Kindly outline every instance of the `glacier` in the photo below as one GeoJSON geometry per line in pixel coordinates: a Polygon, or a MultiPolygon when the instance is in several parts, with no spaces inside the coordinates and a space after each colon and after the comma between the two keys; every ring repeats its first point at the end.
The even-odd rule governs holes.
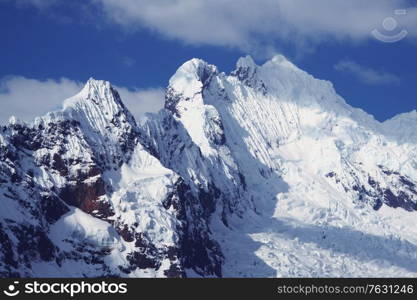
{"type": "Polygon", "coordinates": [[[158,114],[148,114],[146,120],[138,125],[109,82],[90,79],[80,93],[64,101],[62,110],[49,113],[27,125],[12,116],[8,125],[0,127],[0,199],[3,205],[0,211],[0,276],[5,277],[78,277],[116,276],[125,277],[413,277],[417,275],[417,180],[416,137],[417,115],[415,111],[400,115],[381,123],[365,112],[349,105],[338,95],[330,82],[314,78],[280,54],[258,66],[250,56],[240,58],[230,75],[200,59],[193,59],[183,64],[171,78],[165,94],[165,107],[158,114]]]}

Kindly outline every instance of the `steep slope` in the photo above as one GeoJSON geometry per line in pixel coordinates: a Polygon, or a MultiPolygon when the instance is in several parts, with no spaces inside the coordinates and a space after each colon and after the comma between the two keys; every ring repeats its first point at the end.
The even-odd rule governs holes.
{"type": "Polygon", "coordinates": [[[350,107],[334,90],[330,82],[316,79],[298,68],[282,56],[278,56],[258,67],[250,57],[240,58],[235,71],[228,75],[219,72],[216,67],[197,59],[185,63],[171,79],[166,96],[165,110],[150,118],[141,131],[148,136],[150,146],[161,158],[161,162],[182,176],[191,187],[215,192],[217,214],[221,212],[223,223],[212,218],[212,226],[225,256],[224,276],[400,276],[415,275],[417,271],[416,254],[415,220],[417,205],[417,180],[415,150],[416,141],[411,134],[398,135],[404,125],[398,120],[381,124],[361,110],[350,107]]]}
{"type": "Polygon", "coordinates": [[[0,275],[4,277],[17,276],[112,276],[140,277],[215,276],[249,277],[304,276],[417,276],[417,167],[415,130],[417,123],[415,111],[380,123],[361,110],[350,107],[334,90],[331,83],[313,78],[280,55],[260,66],[249,57],[239,59],[235,70],[228,75],[200,59],[193,59],[182,65],[170,80],[166,95],[165,108],[139,126],[123,104],[116,90],[107,82],[91,79],[79,94],[65,101],[63,109],[39,118],[29,125],[12,118],[7,126],[0,127],[0,243],[0,275]]]}
{"type": "Polygon", "coordinates": [[[124,276],[141,277],[184,276],[187,268],[198,274],[209,276],[219,274],[221,256],[214,241],[210,240],[208,227],[199,207],[198,200],[189,195],[189,188],[178,175],[162,166],[158,160],[141,144],[135,120],[122,103],[117,91],[107,82],[90,79],[82,91],[77,95],[65,101],[63,110],[36,119],[33,125],[22,124],[12,117],[8,126],[1,128],[0,198],[2,203],[0,215],[0,236],[3,247],[0,252],[0,274],[7,277],[14,276],[124,276]],[[198,254],[190,253],[191,249],[198,249],[198,254]],[[196,254],[203,258],[196,262],[196,254]]]}

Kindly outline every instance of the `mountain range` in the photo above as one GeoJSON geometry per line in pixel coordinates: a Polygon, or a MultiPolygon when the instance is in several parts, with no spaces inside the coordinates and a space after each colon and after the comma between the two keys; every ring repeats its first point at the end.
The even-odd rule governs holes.
{"type": "Polygon", "coordinates": [[[64,101],[62,109],[37,118],[29,125],[12,116],[8,124],[0,128],[0,277],[387,277],[412,277],[417,275],[417,111],[403,114],[381,123],[365,112],[347,104],[330,82],[314,78],[281,55],[277,55],[259,67],[250,56],[239,58],[234,71],[228,75],[200,59],[193,59],[183,64],[171,78],[165,94],[165,106],[158,114],[150,114],[139,125],[123,103],[117,91],[109,82],[90,79],[80,93],[64,101]]]}

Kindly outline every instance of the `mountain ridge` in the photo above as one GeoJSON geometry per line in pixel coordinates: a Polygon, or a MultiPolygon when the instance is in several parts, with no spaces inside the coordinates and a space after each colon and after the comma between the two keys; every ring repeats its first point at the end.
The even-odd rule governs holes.
{"type": "Polygon", "coordinates": [[[350,107],[335,91],[330,82],[315,79],[280,55],[258,67],[250,56],[239,59],[235,70],[228,75],[200,59],[193,59],[183,64],[169,81],[164,109],[157,114],[150,114],[146,122],[138,125],[109,82],[90,79],[80,93],[64,101],[63,109],[38,118],[30,126],[13,118],[0,130],[0,198],[5,205],[0,218],[0,239],[5,246],[0,253],[0,272],[3,277],[20,276],[72,276],[187,277],[364,276],[414,276],[417,272],[414,231],[417,202],[416,142],[410,129],[400,130],[413,125],[413,112],[381,123],[361,110],[350,107]],[[363,249],[350,244],[348,239],[363,244],[363,249]],[[399,248],[402,254],[395,256],[399,248]]]}

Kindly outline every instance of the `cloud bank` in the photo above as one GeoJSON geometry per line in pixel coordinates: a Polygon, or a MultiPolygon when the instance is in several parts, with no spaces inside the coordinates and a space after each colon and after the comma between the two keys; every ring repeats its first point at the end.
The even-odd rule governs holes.
{"type": "MultiPolygon", "coordinates": [[[[63,100],[77,94],[82,88],[83,84],[66,78],[62,78],[58,80],[48,79],[44,81],[17,76],[10,76],[0,80],[0,105],[3,109],[0,112],[0,124],[4,125],[8,122],[9,118],[13,115],[26,122],[31,122],[36,116],[40,116],[50,111],[59,110],[62,106],[63,100]]],[[[130,89],[118,86],[114,87],[118,90],[125,104],[135,117],[138,120],[142,119],[147,112],[156,112],[163,107],[164,99],[164,90],[160,88],[142,89],[130,89]]]]}
{"type": "MultiPolygon", "coordinates": [[[[347,41],[355,43],[375,39],[371,32],[377,28],[383,35],[392,36],[404,29],[408,31],[407,39],[415,41],[417,37],[417,11],[416,2],[412,0],[267,0],[248,1],[232,0],[91,0],[78,5],[81,14],[95,14],[96,19],[103,18],[123,27],[129,32],[145,28],[157,33],[164,37],[178,40],[187,44],[223,46],[238,48],[254,55],[267,57],[276,52],[283,44],[295,47],[298,52],[310,51],[318,44],[329,41],[334,42],[347,41]],[[394,31],[384,30],[383,21],[388,17],[394,17],[397,23],[394,31]],[[400,16],[394,14],[397,9],[406,9],[407,13],[400,16]],[[101,9],[101,13],[97,13],[97,7],[101,9]]],[[[19,6],[31,5],[42,10],[55,9],[61,4],[70,2],[66,0],[13,0],[19,6]]]]}
{"type": "Polygon", "coordinates": [[[144,118],[146,113],[154,113],[158,111],[163,108],[165,101],[165,89],[161,88],[157,88],[137,89],[132,90],[122,87],[118,87],[114,87],[117,89],[124,103],[130,111],[135,117],[136,120],[140,122],[144,118]]]}
{"type": "Polygon", "coordinates": [[[44,81],[17,76],[3,78],[0,82],[0,106],[3,108],[0,112],[0,124],[5,124],[12,114],[25,121],[31,121],[34,117],[42,115],[47,112],[52,110],[56,110],[60,108],[63,100],[76,94],[82,87],[80,83],[64,78],[57,80],[48,79],[44,81]]]}
{"type": "Polygon", "coordinates": [[[387,17],[394,16],[395,9],[407,9],[407,14],[403,16],[396,16],[398,27],[402,26],[408,30],[411,37],[417,37],[417,10],[409,7],[411,1],[403,0],[313,0],[266,0],[252,1],[230,0],[178,0],[174,1],[158,0],[93,0],[101,5],[105,13],[111,20],[128,28],[147,28],[169,38],[177,39],[190,44],[203,44],[238,47],[248,51],[255,49],[260,45],[271,44],[277,41],[296,44],[314,44],[329,40],[346,40],[359,41],[373,38],[370,32],[374,29],[382,28],[382,22],[387,17]]]}

